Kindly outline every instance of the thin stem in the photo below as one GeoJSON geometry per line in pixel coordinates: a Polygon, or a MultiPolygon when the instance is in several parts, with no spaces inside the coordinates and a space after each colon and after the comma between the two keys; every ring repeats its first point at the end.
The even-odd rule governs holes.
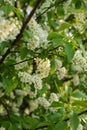
{"type": "MultiPolygon", "coordinates": [[[[40,18],[41,18],[42,15],[46,13],[56,5],[56,1],[55,3],[51,5],[39,15],[36,17],[36,21],[37,20],[40,18]]],[[[62,1],[57,2],[57,4],[62,4],[60,3],[65,2],[65,0],[60,0],[62,1]]]]}
{"type": "Polygon", "coordinates": [[[20,40],[25,29],[27,25],[30,21],[36,10],[42,1],[43,0],[38,0],[36,4],[29,15],[26,19],[22,26],[22,27],[19,34],[17,35],[16,39],[12,42],[10,46],[0,60],[0,65],[4,62],[5,58],[9,55],[11,50],[20,40]]]}

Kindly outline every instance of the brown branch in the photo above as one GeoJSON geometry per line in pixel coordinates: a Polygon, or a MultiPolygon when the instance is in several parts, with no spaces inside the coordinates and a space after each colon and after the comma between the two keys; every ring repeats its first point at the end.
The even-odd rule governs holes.
{"type": "Polygon", "coordinates": [[[43,0],[38,0],[36,4],[29,15],[26,19],[22,26],[22,27],[19,34],[17,35],[15,40],[12,42],[10,46],[0,60],[0,65],[4,62],[5,58],[9,55],[11,50],[20,40],[22,36],[22,34],[25,29],[27,25],[30,21],[36,10],[42,1],[43,0]]]}

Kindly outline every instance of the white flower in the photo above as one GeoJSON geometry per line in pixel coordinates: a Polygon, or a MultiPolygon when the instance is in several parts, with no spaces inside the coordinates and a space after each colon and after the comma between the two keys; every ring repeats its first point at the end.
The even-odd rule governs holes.
{"type": "Polygon", "coordinates": [[[59,69],[57,73],[58,79],[61,80],[66,76],[67,72],[67,71],[65,67],[63,67],[59,69]]]}
{"type": "Polygon", "coordinates": [[[15,69],[18,70],[22,69],[28,66],[28,62],[27,61],[25,62],[19,63],[20,62],[21,62],[20,56],[19,58],[17,55],[16,62],[18,63],[20,64],[16,64],[15,67],[15,69]]]}
{"type": "Polygon", "coordinates": [[[80,84],[80,80],[78,74],[74,74],[76,75],[73,75],[73,84],[76,86],[80,84]]]}
{"type": "Polygon", "coordinates": [[[75,54],[73,58],[71,68],[72,66],[72,70],[80,72],[85,71],[87,71],[87,63],[86,58],[82,55],[82,51],[81,50],[77,50],[75,53],[75,54]]]}
{"type": "Polygon", "coordinates": [[[57,70],[62,67],[62,61],[57,59],[55,59],[55,63],[56,67],[57,70]]]}
{"type": "Polygon", "coordinates": [[[83,70],[81,66],[80,65],[76,65],[72,64],[71,67],[73,71],[75,71],[82,72],[83,70]]]}
{"type": "Polygon", "coordinates": [[[21,82],[26,83],[32,84],[32,77],[29,73],[25,72],[19,72],[18,75],[21,81],[21,82]]]}
{"type": "Polygon", "coordinates": [[[29,28],[33,34],[33,38],[31,39],[26,39],[27,41],[27,45],[28,49],[35,50],[33,49],[37,48],[41,47],[46,48],[48,44],[47,35],[48,37],[48,32],[41,27],[35,20],[33,17],[30,21],[28,27],[29,25],[29,28]]]}
{"type": "Polygon", "coordinates": [[[50,60],[48,59],[43,59],[37,58],[35,59],[37,66],[36,74],[42,79],[48,77],[50,70],[50,60]]]}
{"type": "Polygon", "coordinates": [[[83,130],[83,127],[80,123],[77,129],[78,130],[83,130]]]}
{"type": "Polygon", "coordinates": [[[17,89],[16,88],[15,92],[17,95],[22,96],[26,96],[27,94],[27,92],[23,90],[17,89]]]}
{"type": "Polygon", "coordinates": [[[29,102],[30,108],[30,112],[31,112],[37,109],[38,107],[38,100],[32,100],[29,102]]]}
{"type": "Polygon", "coordinates": [[[41,78],[37,75],[33,75],[32,77],[34,85],[35,88],[39,90],[42,89],[42,82],[41,78]]]}
{"type": "Polygon", "coordinates": [[[48,109],[50,105],[49,101],[44,97],[39,97],[38,99],[38,103],[46,109],[48,109]]]}
{"type": "Polygon", "coordinates": [[[25,112],[26,115],[29,115],[30,111],[29,108],[25,108],[24,112],[25,112]]]}
{"type": "Polygon", "coordinates": [[[4,18],[5,17],[1,17],[0,20],[0,42],[2,42],[6,40],[12,40],[16,38],[16,36],[20,31],[21,25],[18,20],[17,18],[10,18],[9,20],[4,18]]]}
{"type": "Polygon", "coordinates": [[[51,103],[55,101],[57,102],[59,99],[58,95],[55,93],[51,93],[50,98],[51,103]]]}

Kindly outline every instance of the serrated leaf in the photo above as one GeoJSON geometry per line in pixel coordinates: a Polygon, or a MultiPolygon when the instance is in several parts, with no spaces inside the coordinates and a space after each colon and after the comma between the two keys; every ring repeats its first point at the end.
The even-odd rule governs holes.
{"type": "Polygon", "coordinates": [[[77,130],[79,124],[79,120],[77,115],[75,114],[73,114],[70,118],[70,125],[72,130],[77,130]]]}
{"type": "Polygon", "coordinates": [[[62,121],[58,123],[57,123],[54,128],[54,130],[66,130],[67,128],[67,123],[63,121],[62,121]]]}

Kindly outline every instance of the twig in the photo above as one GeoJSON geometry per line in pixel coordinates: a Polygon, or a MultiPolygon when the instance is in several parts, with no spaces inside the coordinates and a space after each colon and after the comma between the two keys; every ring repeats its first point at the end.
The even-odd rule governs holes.
{"type": "Polygon", "coordinates": [[[13,66],[20,64],[24,62],[26,62],[30,60],[33,60],[33,58],[28,58],[30,59],[26,59],[18,62],[10,65],[10,66],[14,65],[13,66]]]}
{"type": "MultiPolygon", "coordinates": [[[[56,5],[56,1],[55,3],[51,5],[39,15],[36,17],[36,19],[37,21],[40,17],[41,19],[41,16],[47,12],[56,5]]],[[[62,0],[57,3],[58,4],[62,4],[60,3],[65,2],[65,0],[62,0]]]]}
{"type": "Polygon", "coordinates": [[[36,4],[29,15],[26,19],[22,26],[22,27],[19,34],[17,35],[16,39],[12,42],[10,46],[0,60],[0,65],[4,62],[5,58],[9,55],[11,50],[20,40],[22,36],[22,34],[25,29],[27,25],[30,21],[36,10],[42,1],[43,0],[38,0],[36,4]]]}

